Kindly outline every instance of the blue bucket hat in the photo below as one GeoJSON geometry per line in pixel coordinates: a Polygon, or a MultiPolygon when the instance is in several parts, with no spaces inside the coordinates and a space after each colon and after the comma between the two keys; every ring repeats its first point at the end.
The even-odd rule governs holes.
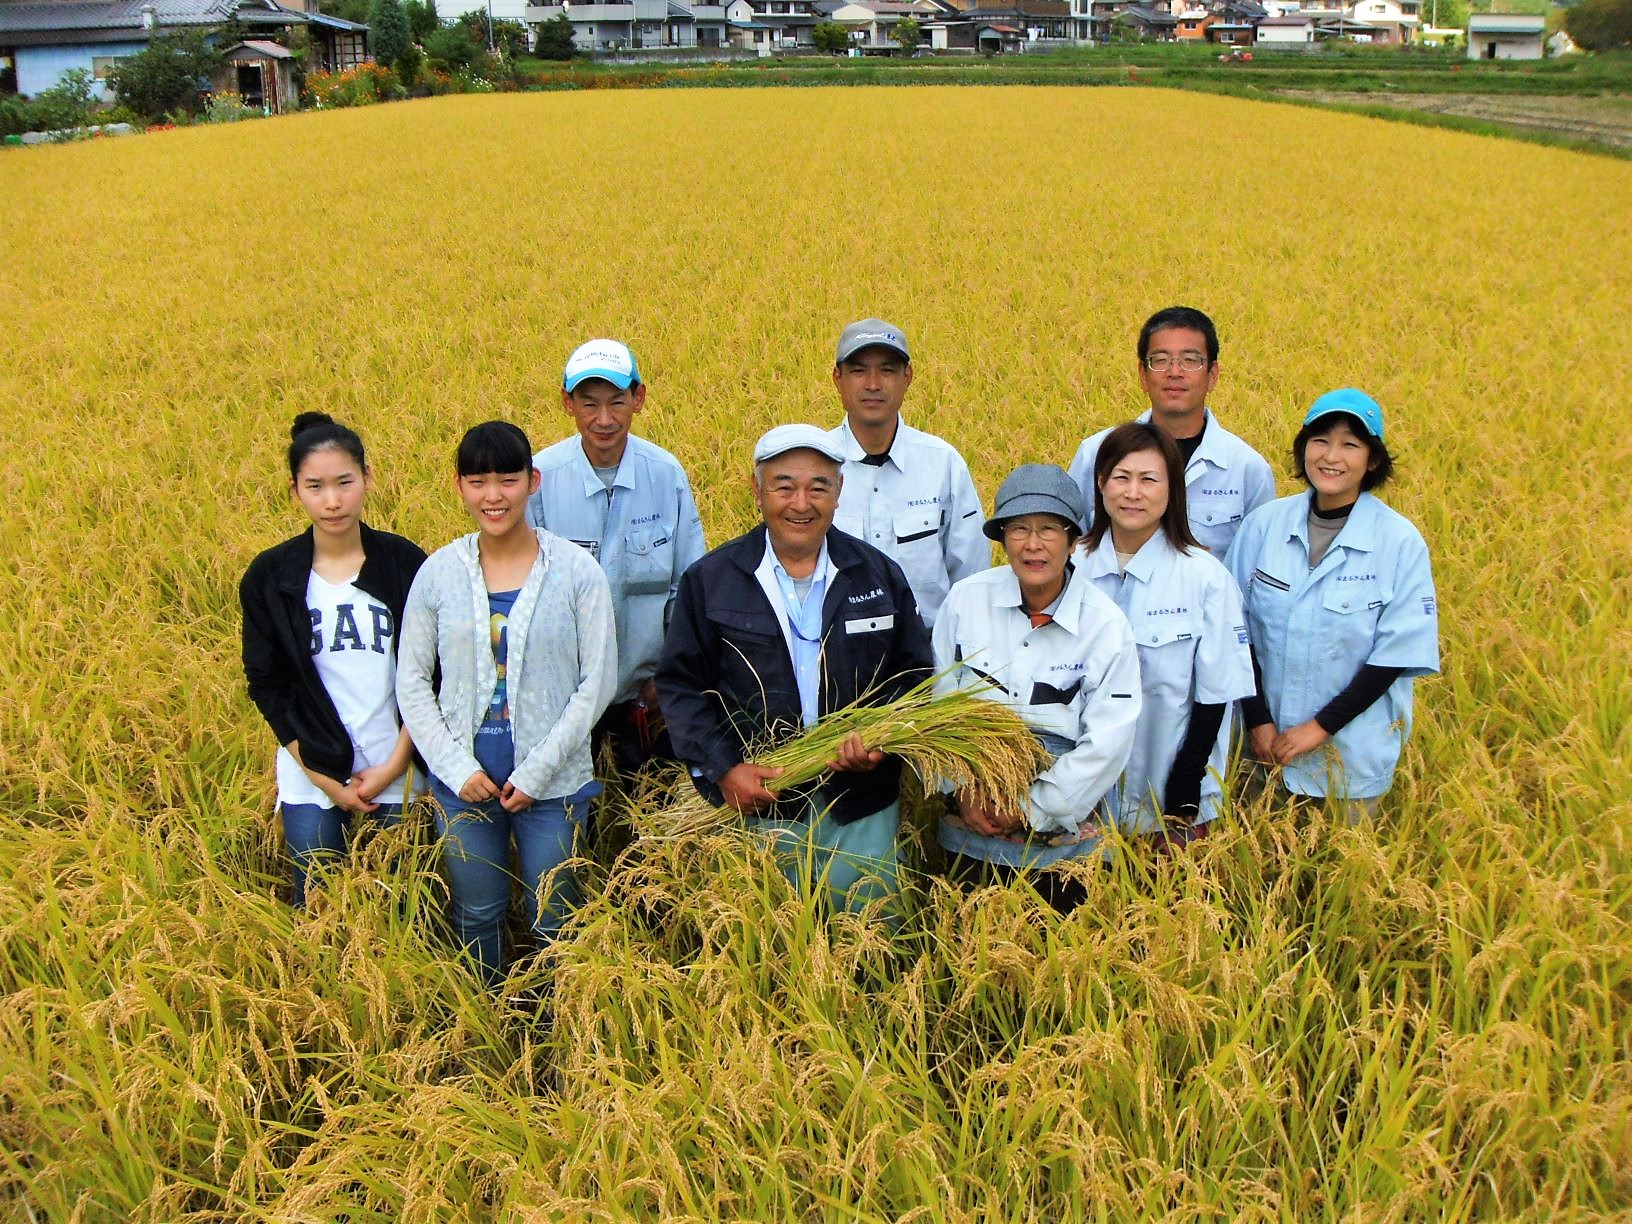
{"type": "Polygon", "coordinates": [[[1336,413],[1345,413],[1357,418],[1369,434],[1381,443],[1384,437],[1384,424],[1381,407],[1371,397],[1354,388],[1342,388],[1325,393],[1315,400],[1304,419],[1303,426],[1307,428],[1323,417],[1336,413]]]}

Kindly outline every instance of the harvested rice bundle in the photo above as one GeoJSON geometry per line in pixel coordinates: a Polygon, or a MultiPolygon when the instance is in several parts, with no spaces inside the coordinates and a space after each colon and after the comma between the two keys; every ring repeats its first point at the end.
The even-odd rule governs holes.
{"type": "MultiPolygon", "coordinates": [[[[974,786],[993,796],[1002,814],[1022,816],[1031,782],[1052,757],[1012,709],[982,697],[978,688],[935,694],[935,679],[930,677],[891,703],[876,705],[854,703],[828,715],[797,737],[750,755],[755,763],[782,769],[782,775],[766,783],[767,789],[779,793],[821,780],[846,736],[858,733],[868,748],[899,756],[923,778],[945,780],[957,787],[974,786]]],[[[644,835],[704,834],[735,823],[738,817],[727,808],[716,808],[689,787],[684,787],[675,802],[639,821],[644,835]]]]}

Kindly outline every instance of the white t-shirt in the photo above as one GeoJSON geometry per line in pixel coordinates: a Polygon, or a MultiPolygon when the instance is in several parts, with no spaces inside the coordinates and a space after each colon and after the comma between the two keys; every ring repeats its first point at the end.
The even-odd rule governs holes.
{"type": "MultiPolygon", "coordinates": [[[[353,579],[334,585],[314,572],[309,575],[305,601],[311,618],[310,647],[318,674],[353,742],[353,773],[388,759],[395,747],[400,726],[395,698],[395,621],[385,604],[357,588],[353,579]]],[[[280,747],[277,758],[278,801],[283,804],[316,804],[327,807],[331,803],[286,749],[280,747]]],[[[400,774],[375,797],[381,803],[402,803],[404,780],[400,774]]]]}

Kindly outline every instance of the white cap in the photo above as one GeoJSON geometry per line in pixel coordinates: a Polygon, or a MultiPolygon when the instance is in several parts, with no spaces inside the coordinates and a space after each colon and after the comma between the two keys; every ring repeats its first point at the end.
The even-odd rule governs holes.
{"type": "Polygon", "coordinates": [[[763,434],[756,444],[753,456],[754,463],[759,464],[796,449],[809,449],[842,466],[846,457],[829,432],[811,424],[788,424],[775,427],[763,434]]]}
{"type": "Polygon", "coordinates": [[[596,339],[587,342],[576,349],[566,363],[562,388],[570,392],[587,379],[596,378],[604,379],[624,391],[639,380],[639,374],[633,354],[628,347],[619,341],[608,339],[596,339]]]}

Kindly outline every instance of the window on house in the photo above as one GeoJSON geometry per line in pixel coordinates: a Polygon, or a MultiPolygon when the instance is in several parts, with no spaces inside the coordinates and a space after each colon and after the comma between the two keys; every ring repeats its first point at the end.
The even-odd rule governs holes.
{"type": "Polygon", "coordinates": [[[114,67],[130,58],[126,56],[92,56],[92,75],[95,80],[106,80],[114,67]]]}

